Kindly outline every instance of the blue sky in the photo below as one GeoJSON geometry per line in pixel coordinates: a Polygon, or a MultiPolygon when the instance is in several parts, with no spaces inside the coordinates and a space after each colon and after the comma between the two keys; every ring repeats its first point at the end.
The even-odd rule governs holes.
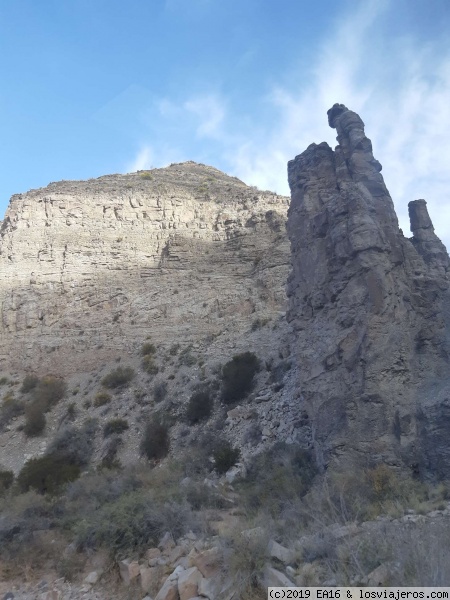
{"type": "Polygon", "coordinates": [[[361,114],[397,209],[402,228],[408,234],[407,203],[411,199],[426,198],[437,233],[450,245],[450,0],[120,0],[0,0],[0,121],[2,136],[0,151],[0,211],[3,215],[11,195],[63,179],[82,179],[193,160],[210,164],[257,186],[287,194],[286,162],[314,142],[335,143],[335,132],[327,126],[326,110],[337,101],[361,114]]]}

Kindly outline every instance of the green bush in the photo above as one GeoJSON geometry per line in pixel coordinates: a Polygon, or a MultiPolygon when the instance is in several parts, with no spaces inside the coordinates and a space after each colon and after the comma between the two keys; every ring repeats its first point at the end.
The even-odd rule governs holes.
{"type": "Polygon", "coordinates": [[[10,488],[14,480],[14,475],[13,471],[0,469],[0,496],[9,488],[10,488]]]}
{"type": "Polygon", "coordinates": [[[141,355],[144,356],[152,355],[156,353],[156,347],[154,344],[150,342],[145,342],[147,343],[144,343],[141,349],[141,355]]]}
{"type": "Polygon", "coordinates": [[[234,466],[239,459],[240,455],[240,451],[238,448],[234,448],[227,442],[225,442],[214,449],[213,453],[214,465],[216,470],[218,474],[223,474],[227,472],[230,468],[234,466]]]}
{"type": "Polygon", "coordinates": [[[149,374],[152,375],[156,375],[159,371],[159,367],[155,364],[153,356],[153,355],[148,354],[150,355],[145,355],[142,360],[142,366],[145,371],[149,374]]]}
{"type": "Polygon", "coordinates": [[[112,371],[107,375],[103,378],[102,383],[105,387],[112,389],[124,386],[126,385],[134,378],[135,374],[134,370],[130,367],[118,367],[112,371]]]}
{"type": "Polygon", "coordinates": [[[195,424],[210,417],[213,409],[213,401],[208,390],[198,390],[192,394],[187,407],[186,416],[186,420],[191,424],[195,424]]]}
{"type": "Polygon", "coordinates": [[[104,425],[103,431],[103,435],[105,438],[113,434],[120,434],[127,430],[129,427],[127,420],[121,418],[117,418],[109,421],[104,425]]]}
{"type": "Polygon", "coordinates": [[[68,463],[54,456],[46,455],[41,457],[31,459],[25,463],[17,478],[18,489],[22,492],[26,492],[32,488],[40,494],[57,494],[65,484],[78,478],[80,474],[80,466],[68,463]]]}
{"type": "Polygon", "coordinates": [[[255,354],[250,352],[246,352],[234,356],[230,361],[226,363],[222,369],[222,399],[227,404],[231,404],[240,401],[249,393],[253,386],[255,375],[259,369],[259,361],[255,354]]]}
{"type": "Polygon", "coordinates": [[[3,376],[3,377],[0,378],[0,386],[7,385],[5,384],[9,383],[9,381],[8,377],[3,376]]]}
{"type": "Polygon", "coordinates": [[[36,387],[39,382],[39,378],[35,375],[33,374],[29,374],[31,375],[26,375],[23,381],[20,391],[23,393],[27,393],[31,391],[36,387]]]}
{"type": "Polygon", "coordinates": [[[43,402],[34,400],[34,401],[27,405],[25,411],[25,415],[26,419],[23,431],[29,437],[34,437],[40,435],[45,428],[46,423],[45,410],[45,405],[43,402]]]}
{"type": "Polygon", "coordinates": [[[52,409],[65,395],[67,388],[65,381],[61,378],[50,375],[44,377],[38,382],[33,391],[34,400],[39,403],[44,407],[44,411],[46,412],[52,409]]]}
{"type": "Polygon", "coordinates": [[[168,426],[157,419],[147,422],[144,432],[143,438],[140,445],[140,452],[142,456],[146,456],[150,460],[163,458],[168,454],[170,446],[170,439],[168,426]]]}
{"type": "Polygon", "coordinates": [[[105,405],[111,401],[111,396],[109,393],[105,392],[100,392],[96,394],[96,395],[93,402],[94,407],[100,407],[105,405]]]}

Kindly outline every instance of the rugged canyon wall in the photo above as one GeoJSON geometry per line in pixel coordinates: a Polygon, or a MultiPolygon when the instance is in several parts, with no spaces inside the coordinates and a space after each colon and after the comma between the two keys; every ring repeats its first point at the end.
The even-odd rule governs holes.
{"type": "Polygon", "coordinates": [[[337,130],[338,145],[334,151],[325,143],[311,145],[287,165],[292,197],[287,224],[292,252],[292,269],[288,284],[289,307],[288,318],[294,329],[293,345],[295,349],[297,400],[305,410],[309,437],[321,467],[352,461],[369,464],[381,461],[430,476],[450,477],[450,378],[449,365],[450,331],[449,258],[445,248],[435,234],[424,200],[416,200],[409,203],[412,238],[405,238],[399,227],[392,200],[383,180],[380,163],[373,158],[371,142],[365,135],[363,120],[345,106],[336,104],[328,112],[329,125],[337,130]]]}
{"type": "Polygon", "coordinates": [[[12,198],[1,227],[0,250],[0,369],[5,373],[31,371],[64,375],[94,369],[105,361],[116,359],[136,350],[149,335],[156,344],[206,344],[212,340],[223,341],[223,355],[228,359],[237,341],[255,320],[267,321],[278,317],[285,312],[285,285],[289,262],[289,246],[285,231],[288,199],[269,192],[262,192],[211,167],[189,162],[160,169],[126,175],[111,175],[88,181],[62,181],[12,198]]]}

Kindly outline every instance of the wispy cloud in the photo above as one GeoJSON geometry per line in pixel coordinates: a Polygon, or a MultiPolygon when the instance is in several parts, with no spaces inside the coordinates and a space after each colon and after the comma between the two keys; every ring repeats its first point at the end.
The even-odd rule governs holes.
{"type": "Polygon", "coordinates": [[[371,0],[357,5],[346,17],[335,23],[334,31],[318,44],[308,70],[289,67],[291,72],[283,72],[283,81],[290,81],[288,85],[274,85],[269,93],[255,102],[253,114],[244,113],[240,107],[232,104],[231,98],[211,91],[175,99],[170,98],[154,100],[151,107],[144,111],[148,120],[148,141],[141,145],[132,165],[144,168],[152,157],[170,156],[168,162],[191,159],[210,163],[258,187],[288,194],[286,162],[303,151],[310,143],[325,141],[334,146],[336,132],[328,127],[326,112],[335,102],[343,103],[360,114],[366,124],[366,133],[372,139],[375,157],[384,165],[383,174],[394,200],[402,229],[408,234],[407,202],[422,197],[426,199],[439,236],[450,247],[450,111],[447,104],[450,93],[450,43],[439,39],[425,46],[410,38],[386,38],[384,24],[393,5],[387,0],[371,0]]]}
{"type": "Polygon", "coordinates": [[[437,233],[450,248],[450,111],[447,106],[450,95],[450,45],[443,49],[442,43],[421,48],[411,39],[384,41],[379,20],[389,8],[389,2],[370,2],[337,25],[335,33],[322,44],[316,62],[309,73],[292,74],[290,87],[275,87],[268,99],[275,111],[273,125],[262,132],[255,132],[255,141],[250,138],[227,155],[234,172],[246,182],[285,193],[289,193],[286,178],[286,162],[305,149],[310,143],[326,141],[334,146],[335,131],[327,127],[326,110],[336,102],[343,103],[361,115],[366,124],[366,133],[372,139],[375,155],[384,165],[383,174],[394,201],[402,229],[408,234],[407,202],[422,197],[427,199],[437,233]]]}
{"type": "Polygon", "coordinates": [[[140,170],[148,169],[153,167],[153,162],[154,154],[152,148],[149,146],[142,146],[139,150],[137,154],[133,160],[126,168],[126,172],[131,173],[140,170]]]}

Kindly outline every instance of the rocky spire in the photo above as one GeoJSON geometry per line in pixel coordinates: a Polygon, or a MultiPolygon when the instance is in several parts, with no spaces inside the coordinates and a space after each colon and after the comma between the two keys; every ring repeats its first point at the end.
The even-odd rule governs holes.
{"type": "Polygon", "coordinates": [[[448,271],[450,264],[448,255],[444,245],[434,232],[434,228],[431,220],[429,216],[425,200],[421,199],[409,202],[408,207],[410,222],[410,228],[413,235],[412,242],[418,252],[423,258],[427,264],[445,272],[448,271]]]}
{"type": "Polygon", "coordinates": [[[444,246],[435,235],[423,200],[410,203],[411,226],[414,236],[411,240],[404,238],[399,228],[394,206],[381,174],[381,164],[373,157],[371,141],[366,137],[362,119],[342,104],[335,104],[328,112],[329,126],[336,128],[338,145],[334,151],[325,143],[313,144],[288,164],[291,199],[287,228],[291,243],[292,269],[287,288],[290,304],[288,316],[295,333],[294,344],[297,350],[299,400],[308,414],[310,435],[319,462],[323,467],[343,460],[382,461],[404,466],[420,464],[423,472],[450,476],[450,455],[444,427],[445,420],[444,399],[432,389],[450,390],[448,363],[450,336],[450,305],[447,276],[449,259],[444,246]]]}

